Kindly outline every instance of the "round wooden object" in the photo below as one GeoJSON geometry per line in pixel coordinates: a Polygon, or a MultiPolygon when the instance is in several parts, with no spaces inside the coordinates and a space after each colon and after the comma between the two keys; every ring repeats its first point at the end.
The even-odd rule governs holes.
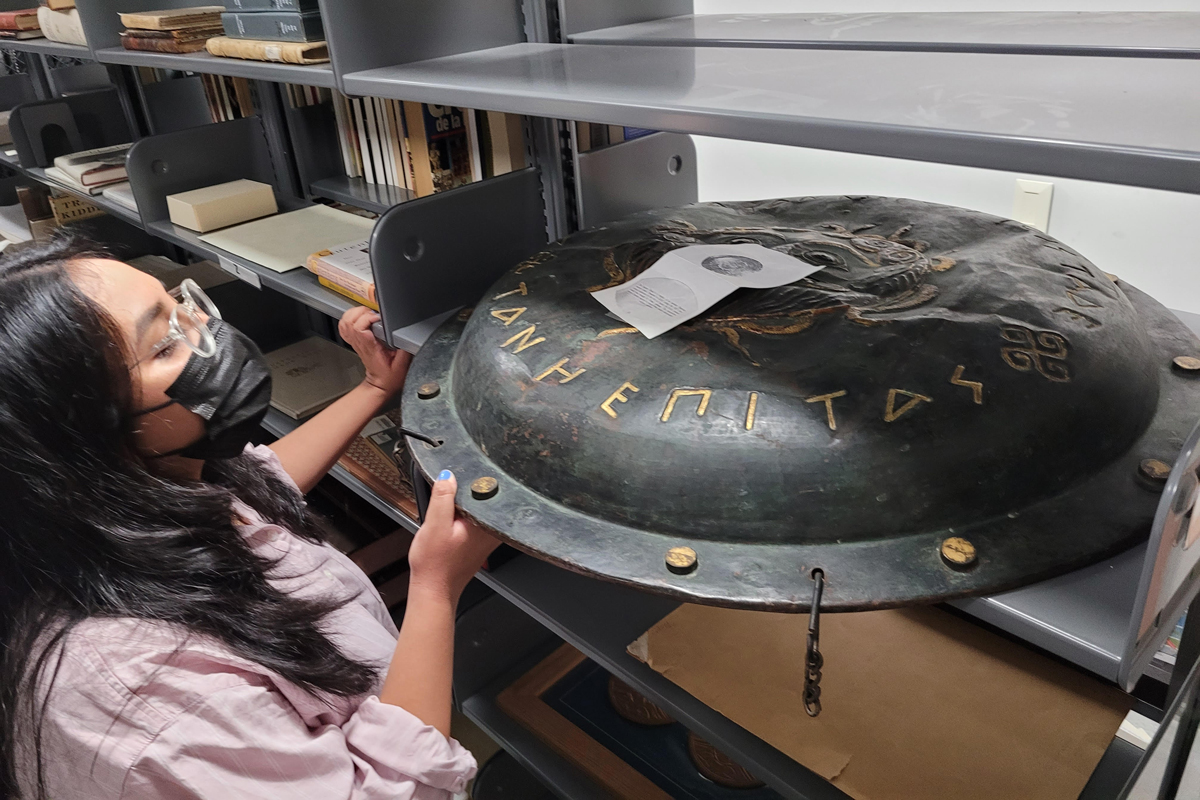
{"type": "Polygon", "coordinates": [[[747,770],[732,760],[709,743],[689,731],[688,742],[688,751],[697,769],[704,777],[721,786],[734,789],[751,789],[761,787],[764,783],[747,770]]]}
{"type": "Polygon", "coordinates": [[[609,701],[618,714],[625,720],[647,726],[660,726],[676,722],[670,715],[632,688],[614,676],[609,677],[607,692],[609,701]]]}

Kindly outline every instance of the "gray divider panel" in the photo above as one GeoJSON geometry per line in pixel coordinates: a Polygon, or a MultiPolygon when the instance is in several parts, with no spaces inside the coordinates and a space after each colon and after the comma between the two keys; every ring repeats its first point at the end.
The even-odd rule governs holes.
{"type": "Polygon", "coordinates": [[[25,73],[19,73],[0,76],[0,110],[9,110],[18,105],[24,103],[34,102],[38,99],[35,86],[30,75],[25,73]]]}
{"type": "Polygon", "coordinates": [[[101,91],[113,86],[105,65],[94,63],[76,64],[47,70],[47,75],[55,93],[60,96],[70,95],[84,92],[101,91]]]}
{"type": "Polygon", "coordinates": [[[51,165],[54,157],[77,151],[130,142],[132,137],[115,88],[102,91],[71,95],[60,99],[25,103],[13,108],[9,123],[20,162],[24,167],[46,167],[51,165]]]}
{"type": "Polygon", "coordinates": [[[586,31],[689,14],[693,12],[693,0],[586,0],[558,0],[560,12],[560,26],[564,38],[586,31]]]}
{"type": "Polygon", "coordinates": [[[395,331],[460,306],[472,305],[499,276],[546,244],[545,220],[539,175],[535,168],[530,168],[394,206],[377,221],[370,240],[371,261],[387,344],[397,347],[395,331]]]}
{"type": "Polygon", "coordinates": [[[576,169],[580,227],[587,228],[606,223],[640,211],[689,204],[698,201],[695,147],[690,135],[657,133],[623,143],[581,153],[577,156],[576,169]]]}
{"type": "Polygon", "coordinates": [[[342,75],[351,72],[523,42],[521,0],[321,0],[320,5],[333,66],[340,86],[342,75]]]}
{"type": "Polygon", "coordinates": [[[187,77],[180,77],[143,85],[142,89],[146,111],[154,133],[169,133],[212,123],[204,91],[202,78],[198,75],[187,77]]]}
{"type": "Polygon", "coordinates": [[[126,166],[132,187],[143,221],[148,224],[169,219],[166,195],[239,179],[255,180],[278,187],[260,120],[256,116],[244,119],[209,125],[141,139],[130,150],[126,166]]]}

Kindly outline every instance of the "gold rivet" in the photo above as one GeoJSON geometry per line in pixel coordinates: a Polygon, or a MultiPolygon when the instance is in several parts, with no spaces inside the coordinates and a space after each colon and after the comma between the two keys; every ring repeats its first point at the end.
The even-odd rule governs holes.
{"type": "Polygon", "coordinates": [[[940,548],[941,557],[949,566],[960,569],[968,567],[975,563],[977,555],[974,545],[969,541],[960,537],[950,537],[943,541],[940,548]]]}
{"type": "Polygon", "coordinates": [[[440,394],[440,385],[436,382],[431,382],[420,385],[417,394],[419,399],[431,399],[440,394]]]}
{"type": "Polygon", "coordinates": [[[1196,372],[1200,371],[1200,358],[1189,356],[1178,356],[1173,359],[1173,366],[1182,371],[1189,372],[1196,372]]]}
{"type": "Polygon", "coordinates": [[[471,487],[472,497],[477,500],[486,500],[496,495],[498,491],[498,482],[494,477],[487,476],[476,479],[472,482],[471,487]]]}
{"type": "Polygon", "coordinates": [[[676,574],[687,574],[695,570],[697,566],[697,554],[691,547],[675,547],[668,550],[666,554],[665,560],[667,568],[672,572],[676,574]]]}
{"type": "Polygon", "coordinates": [[[1171,470],[1171,465],[1163,461],[1156,459],[1145,459],[1139,463],[1139,470],[1142,475],[1152,481],[1159,482],[1165,482],[1169,477],[1171,470]]]}

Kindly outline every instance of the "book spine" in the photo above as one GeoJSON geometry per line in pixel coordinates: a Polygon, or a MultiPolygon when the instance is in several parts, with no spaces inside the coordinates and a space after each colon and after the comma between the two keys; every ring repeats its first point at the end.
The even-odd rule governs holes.
{"type": "Polygon", "coordinates": [[[410,170],[403,146],[404,139],[402,122],[398,110],[397,101],[388,99],[384,101],[392,129],[392,138],[390,143],[392,150],[392,156],[396,165],[397,175],[397,186],[411,190],[410,170]]]}
{"type": "Polygon", "coordinates": [[[356,177],[353,161],[350,152],[350,147],[347,135],[347,130],[345,110],[342,103],[343,97],[340,92],[334,91],[332,99],[332,105],[334,113],[340,151],[344,171],[347,177],[356,177]]]}
{"type": "Polygon", "coordinates": [[[259,11],[250,13],[228,12],[222,14],[221,19],[226,35],[233,38],[288,42],[305,42],[320,41],[324,39],[323,25],[319,13],[308,12],[304,13],[290,12],[259,11]]]}
{"type": "Polygon", "coordinates": [[[379,98],[372,98],[380,128],[380,144],[385,164],[386,184],[393,186],[399,185],[395,161],[393,157],[391,144],[392,138],[390,121],[386,112],[386,101],[379,98]]]}
{"type": "Polygon", "coordinates": [[[405,122],[413,170],[414,190],[419,198],[434,194],[434,186],[425,125],[423,104],[404,100],[405,122]]]}
{"type": "Polygon", "coordinates": [[[274,11],[297,12],[309,12],[318,10],[318,0],[224,0],[223,4],[227,10],[232,12],[241,11],[274,11]]]}
{"type": "Polygon", "coordinates": [[[361,154],[363,178],[367,183],[376,183],[374,168],[370,144],[367,135],[363,97],[352,98],[351,103],[355,119],[355,126],[361,154]]]}
{"type": "Polygon", "coordinates": [[[471,179],[473,183],[483,180],[483,176],[481,152],[481,145],[478,125],[477,112],[471,109],[462,109],[466,120],[469,150],[468,155],[470,161],[471,179]]]}
{"type": "Polygon", "coordinates": [[[318,283],[327,288],[375,311],[379,311],[379,307],[376,302],[353,291],[322,275],[318,275],[318,283]]]}
{"type": "Polygon", "coordinates": [[[367,97],[363,99],[368,139],[369,137],[372,154],[373,170],[375,178],[374,183],[387,184],[387,179],[381,147],[381,139],[375,116],[375,106],[373,98],[367,97]]]}

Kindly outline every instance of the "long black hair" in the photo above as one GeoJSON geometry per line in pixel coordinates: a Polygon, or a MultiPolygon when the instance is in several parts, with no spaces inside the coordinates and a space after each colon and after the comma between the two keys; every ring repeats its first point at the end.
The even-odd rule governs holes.
{"type": "Polygon", "coordinates": [[[184,633],[214,636],[235,652],[310,690],[346,697],[368,691],[378,676],[376,669],[346,658],[320,629],[321,621],[338,603],[297,599],[276,589],[265,577],[273,563],[254,554],[234,526],[231,505],[235,496],[271,521],[306,539],[319,540],[319,528],[297,493],[247,455],[205,465],[205,481],[182,483],[155,476],[137,454],[131,441],[131,387],[126,348],[114,321],[76,286],[70,273],[72,260],[101,254],[79,241],[61,239],[0,259],[0,782],[0,797],[18,797],[18,744],[34,743],[37,797],[46,793],[41,753],[41,709],[35,700],[53,680],[55,652],[73,626],[90,617],[136,618],[174,624],[184,633]]]}

